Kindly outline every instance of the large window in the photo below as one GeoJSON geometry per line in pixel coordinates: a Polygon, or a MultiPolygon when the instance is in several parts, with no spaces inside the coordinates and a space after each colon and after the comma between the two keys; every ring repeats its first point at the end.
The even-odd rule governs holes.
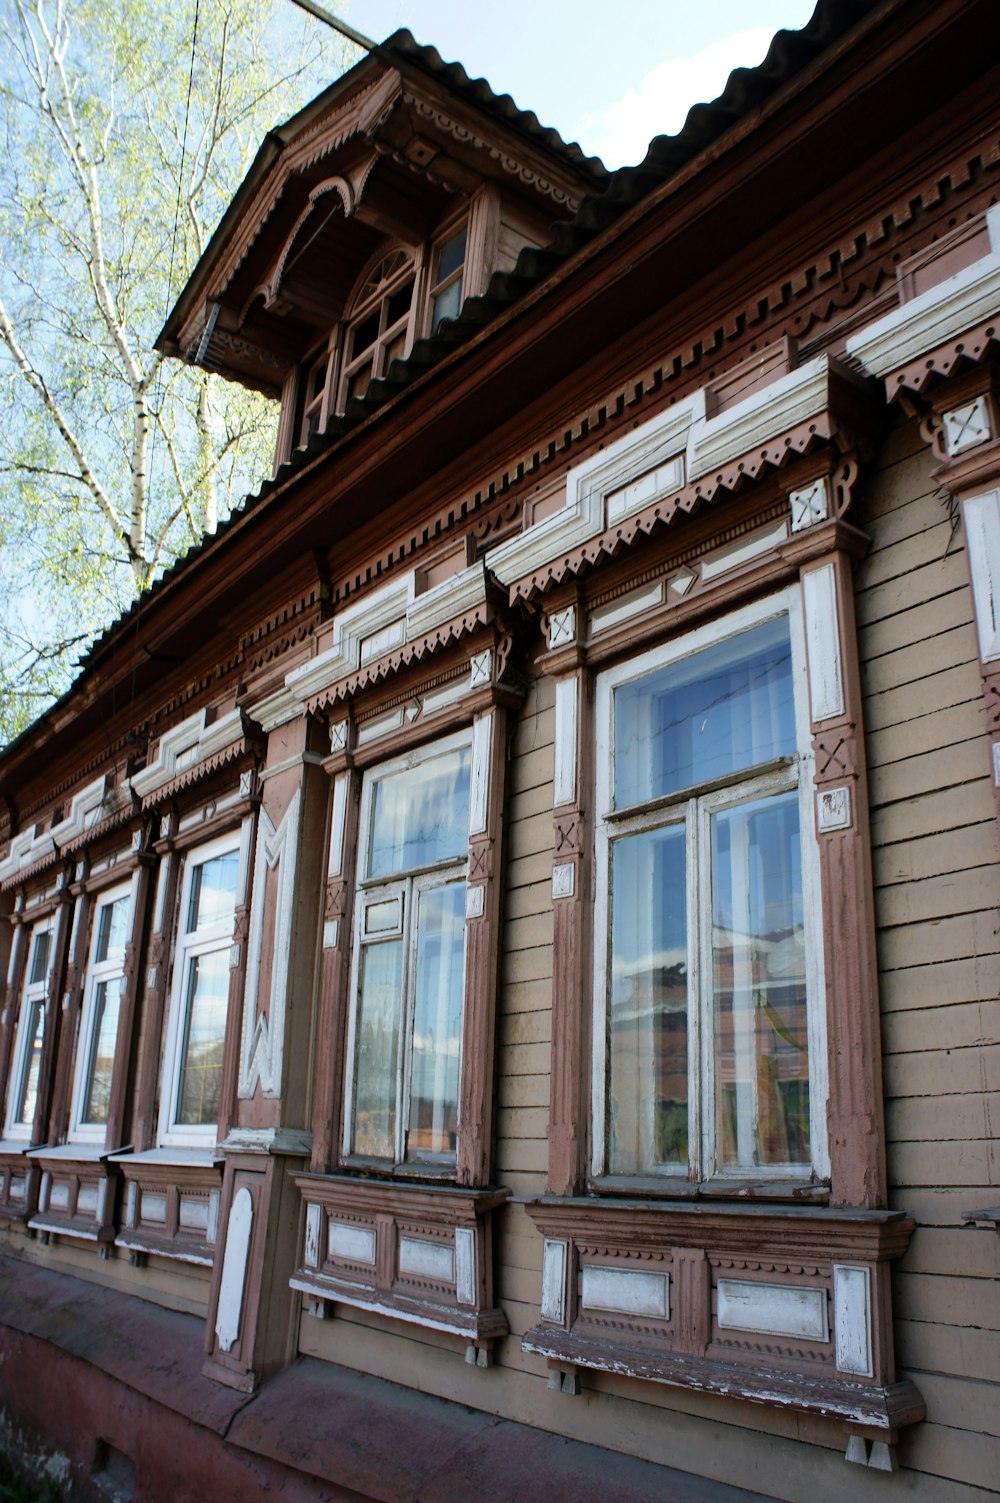
{"type": "Polygon", "coordinates": [[[214,1143],[219,1112],[223,1057],[228,1009],[230,963],[240,851],[236,834],[193,851],[185,861],[174,950],[173,981],[165,1045],[160,1117],[160,1142],[196,1146],[214,1143]]]}
{"type": "Polygon", "coordinates": [[[100,895],[96,901],[88,957],[74,1078],[70,1134],[73,1139],[103,1141],[108,1120],[127,937],[130,925],[130,887],[126,885],[100,895]]]}
{"type": "Polygon", "coordinates": [[[468,736],[442,742],[367,774],[362,799],[344,1148],[349,1157],[390,1166],[401,1163],[454,1166],[457,1146],[460,1057],[465,971],[465,880],[467,871],[471,751],[468,736]]]}
{"type": "Polygon", "coordinates": [[[46,999],[50,972],[54,956],[54,921],[48,918],[35,925],[31,932],[7,1096],[6,1133],[13,1138],[30,1138],[37,1106],[45,1028],[46,999]]]}
{"type": "Polygon", "coordinates": [[[808,778],[803,775],[803,749],[810,745],[802,695],[804,669],[793,597],[745,611],[608,673],[598,682],[599,770],[597,969],[595,1012],[595,1174],[628,1177],[743,1178],[802,1176],[825,1168],[819,1013],[815,863],[808,778]]]}

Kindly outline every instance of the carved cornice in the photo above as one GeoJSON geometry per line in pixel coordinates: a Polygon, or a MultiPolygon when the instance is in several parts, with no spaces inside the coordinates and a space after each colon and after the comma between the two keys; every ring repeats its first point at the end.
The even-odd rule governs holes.
{"type": "Polygon", "coordinates": [[[254,746],[254,737],[240,710],[235,709],[212,721],[208,709],[198,712],[163,734],[156,747],[155,755],[132,780],[133,790],[141,800],[143,809],[154,807],[218,769],[238,759],[254,746]]]}
{"type": "Polygon", "coordinates": [[[76,793],[66,816],[47,831],[40,832],[34,824],[12,839],[8,856],[0,864],[0,890],[4,890],[42,872],[62,857],[97,839],[134,817],[138,810],[129,781],[117,785],[109,784],[107,777],[102,776],[76,793]]]}

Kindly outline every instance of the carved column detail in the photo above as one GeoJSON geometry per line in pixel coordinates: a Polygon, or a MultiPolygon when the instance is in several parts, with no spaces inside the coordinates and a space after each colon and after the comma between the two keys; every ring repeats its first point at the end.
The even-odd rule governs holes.
{"type": "Polygon", "coordinates": [[[343,761],[333,777],[330,799],[330,817],[323,915],[323,930],[312,1125],[313,1141],[311,1168],[315,1173],[328,1173],[338,1162],[344,1074],[344,1049],[346,1037],[351,951],[350,917],[354,899],[354,878],[361,781],[361,774],[343,761]]]}
{"type": "Polygon", "coordinates": [[[159,1047],[163,1029],[170,947],[169,942],[181,860],[176,850],[169,848],[162,851],[157,869],[150,938],[143,981],[142,1002],[143,1017],[142,1050],[138,1066],[134,1140],[137,1151],[145,1151],[153,1145],[156,1135],[159,1062],[159,1047]]]}
{"type": "Polygon", "coordinates": [[[885,1205],[886,1179],[882,1100],[881,1045],[872,889],[870,832],[851,563],[847,553],[839,549],[804,562],[801,571],[816,791],[816,820],[822,896],[829,1100],[828,1115],[831,1167],[831,1196],[834,1206],[875,1207],[885,1205]]]}
{"type": "Polygon", "coordinates": [[[592,794],[594,723],[590,677],[582,667],[572,665],[556,682],[555,774],[552,889],[553,914],[552,1048],[549,1137],[549,1193],[569,1196],[582,1188],[586,1178],[586,1124],[588,1113],[586,1025],[592,1009],[591,943],[593,894],[592,794]]]}

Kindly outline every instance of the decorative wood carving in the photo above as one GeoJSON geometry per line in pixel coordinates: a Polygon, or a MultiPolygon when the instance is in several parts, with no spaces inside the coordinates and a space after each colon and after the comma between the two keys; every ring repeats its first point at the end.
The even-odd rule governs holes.
{"type": "Polygon", "coordinates": [[[297,1175],[296,1184],[307,1208],[307,1239],[302,1262],[291,1280],[291,1287],[317,1300],[351,1305],[451,1334],[484,1351],[508,1331],[506,1316],[493,1302],[492,1212],[507,1199],[506,1189],[465,1189],[367,1181],[343,1176],[297,1175]]]}
{"type": "Polygon", "coordinates": [[[587,1367],[829,1416],[885,1440],[924,1415],[923,1401],[910,1381],[896,1381],[888,1300],[889,1264],[904,1252],[914,1225],[900,1212],[693,1206],[674,1203],[606,1202],[597,1207],[592,1198],[546,1199],[529,1203],[528,1212],[549,1247],[566,1247],[550,1278],[565,1277],[560,1291],[546,1285],[542,1320],[525,1335],[521,1346],[559,1366],[587,1367]],[[629,1282],[645,1269],[662,1269],[669,1282],[669,1301],[658,1318],[652,1317],[651,1292],[629,1282]],[[794,1328],[809,1332],[808,1339],[787,1340],[780,1333],[794,1328]],[[724,1314],[739,1299],[739,1315],[724,1314]],[[870,1354],[870,1371],[859,1371],[870,1354]]]}

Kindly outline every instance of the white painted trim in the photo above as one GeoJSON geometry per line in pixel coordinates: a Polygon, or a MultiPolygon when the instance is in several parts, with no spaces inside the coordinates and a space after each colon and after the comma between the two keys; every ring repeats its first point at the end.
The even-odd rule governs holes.
{"type": "Polygon", "coordinates": [[[665,1272],[644,1271],[586,1264],[582,1270],[581,1305],[586,1308],[665,1320],[669,1318],[669,1275],[665,1272]]]}
{"type": "Polygon", "coordinates": [[[873,375],[883,377],[912,362],[985,320],[995,318],[1000,307],[1000,249],[995,228],[997,221],[995,213],[987,217],[992,248],[990,253],[901,305],[880,319],[851,335],[846,342],[847,353],[859,361],[873,375]]]}
{"type": "Polygon", "coordinates": [[[310,661],[286,675],[284,688],[301,704],[344,679],[360,667],[361,642],[397,620],[404,618],[415,597],[415,575],[413,570],[373,591],[365,593],[361,598],[338,613],[333,620],[331,646],[310,661]]]}
{"type": "Polygon", "coordinates": [[[827,1293],[824,1288],[787,1284],[776,1284],[757,1281],[720,1278],[717,1284],[717,1323],[720,1330],[733,1330],[789,1337],[824,1343],[829,1340],[827,1293]]]}
{"type": "Polygon", "coordinates": [[[280,1095],[292,930],[294,926],[301,787],[296,789],[276,829],[262,805],[260,811],[255,858],[240,1057],[239,1096],[250,1100],[259,1082],[264,1099],[277,1099],[280,1095]],[[275,903],[273,952],[267,1015],[258,1010],[257,1000],[260,981],[260,960],[264,926],[267,871],[279,869],[278,886],[275,903]]]}
{"type": "Polygon", "coordinates": [[[575,890],[575,864],[570,862],[553,865],[551,884],[552,897],[554,900],[570,898],[574,896],[575,890]]]}
{"type": "Polygon", "coordinates": [[[568,472],[565,504],[534,526],[491,551],[489,561],[492,572],[507,586],[605,529],[606,496],[664,466],[664,490],[654,486],[640,504],[644,506],[679,487],[673,484],[674,472],[669,463],[683,453],[693,423],[704,416],[706,395],[700,391],[635,428],[568,472]]]}
{"type": "Polygon", "coordinates": [[[689,482],[723,468],[731,461],[765,444],[820,413],[827,407],[829,398],[830,362],[828,355],[822,355],[777,379],[715,417],[704,418],[693,426],[688,437],[687,460],[689,482]]]}
{"type": "Polygon", "coordinates": [[[869,1378],[873,1376],[873,1356],[871,1290],[871,1276],[869,1267],[863,1266],[833,1264],[836,1347],[836,1366],[839,1371],[869,1378]]]}
{"type": "Polygon", "coordinates": [[[738,568],[771,551],[788,537],[788,524],[785,519],[766,527],[760,528],[735,542],[704,555],[701,560],[701,575],[704,583],[738,568]]]}
{"type": "Polygon", "coordinates": [[[375,1228],[344,1223],[331,1219],[328,1223],[328,1256],[337,1257],[353,1262],[374,1266],[376,1261],[377,1234],[375,1228]]]}
{"type": "Polygon", "coordinates": [[[963,504],[965,531],[981,661],[985,664],[1000,658],[1000,488],[966,499],[963,504]]]}
{"type": "MultiPolygon", "coordinates": [[[[84,983],[84,993],[74,1059],[69,1131],[69,1141],[103,1143],[107,1133],[107,1123],[88,1125],[81,1120],[85,1093],[89,1084],[87,1077],[88,1063],[93,1041],[97,989],[102,982],[110,989],[117,985],[120,1023],[121,986],[124,979],[125,950],[131,938],[135,916],[139,876],[137,871],[132,880],[98,894],[92,908],[90,934],[84,983]],[[125,947],[120,957],[98,962],[96,956],[100,917],[104,909],[121,900],[128,902],[125,947]]],[[[74,919],[76,925],[82,906],[81,901],[74,919]]]]}
{"type": "Polygon", "coordinates": [[[454,1234],[455,1244],[455,1278],[456,1296],[458,1303],[474,1306],[477,1302],[476,1254],[475,1232],[470,1228],[457,1227],[454,1234]]]}
{"type": "Polygon", "coordinates": [[[663,584],[661,580],[629,593],[593,610],[590,614],[590,628],[593,635],[599,634],[645,611],[661,605],[663,600],[663,584]]]}
{"type": "Polygon", "coordinates": [[[215,1333],[221,1349],[228,1352],[238,1339],[243,1306],[249,1250],[253,1223],[253,1206],[250,1191],[244,1186],[237,1191],[230,1211],[220,1288],[215,1333]]]}
{"type": "Polygon", "coordinates": [[[573,803],[577,793],[578,713],[579,684],[575,675],[557,680],[555,694],[555,727],[553,807],[573,803]]]}
{"type": "Polygon", "coordinates": [[[473,725],[469,813],[469,836],[486,833],[488,821],[488,806],[493,716],[490,712],[476,718],[473,725]]]}
{"type": "Polygon", "coordinates": [[[340,773],[334,778],[333,787],[327,876],[329,881],[339,876],[343,872],[344,843],[349,777],[348,773],[340,773]]]}
{"type": "Polygon", "coordinates": [[[456,1277],[455,1247],[404,1234],[399,1236],[398,1249],[398,1268],[400,1273],[433,1278],[454,1285],[456,1277]]]}
{"type": "Polygon", "coordinates": [[[379,716],[373,718],[359,725],[357,729],[357,743],[359,747],[369,744],[401,728],[404,721],[404,712],[402,707],[398,707],[379,716]]]}
{"type": "Polygon", "coordinates": [[[564,1324],[566,1316],[567,1298],[568,1241],[560,1239],[545,1239],[543,1251],[542,1286],[540,1312],[543,1319],[564,1324]]]}
{"type": "Polygon", "coordinates": [[[844,714],[845,700],[834,563],[827,563],[802,573],[801,581],[808,659],[810,706],[814,723],[844,714]]]}
{"type": "Polygon", "coordinates": [[[158,744],[155,759],[132,777],[132,789],[139,798],[145,799],[183,773],[197,767],[210,758],[234,745],[243,738],[244,730],[241,712],[234,709],[207,725],[208,710],[198,712],[163,734],[158,744]]]}
{"type": "Polygon", "coordinates": [[[407,609],[405,625],[407,642],[432,632],[439,626],[484,604],[486,599],[486,563],[480,559],[416,597],[407,609]]]}

